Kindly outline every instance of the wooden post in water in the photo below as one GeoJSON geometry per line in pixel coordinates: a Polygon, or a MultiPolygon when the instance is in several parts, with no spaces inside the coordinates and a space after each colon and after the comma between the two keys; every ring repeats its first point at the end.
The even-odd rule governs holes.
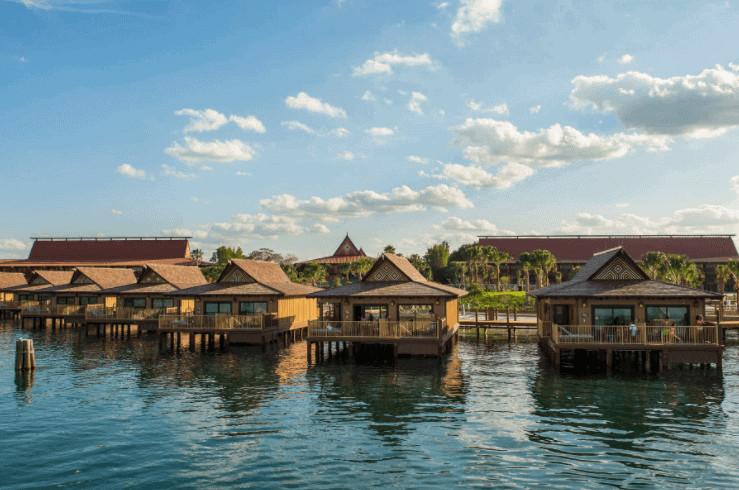
{"type": "Polygon", "coordinates": [[[16,351],[15,370],[35,370],[36,366],[35,357],[35,352],[33,346],[33,341],[30,339],[21,339],[23,338],[17,340],[16,345],[16,351]]]}
{"type": "Polygon", "coordinates": [[[508,337],[508,342],[512,341],[511,340],[511,332],[510,317],[510,313],[509,308],[506,308],[506,322],[508,337]]]}

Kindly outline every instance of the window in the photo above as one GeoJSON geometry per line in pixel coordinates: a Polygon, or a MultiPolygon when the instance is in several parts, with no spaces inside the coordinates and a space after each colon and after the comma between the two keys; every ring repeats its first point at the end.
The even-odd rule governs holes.
{"type": "Polygon", "coordinates": [[[398,317],[399,321],[426,320],[432,319],[433,315],[433,309],[432,305],[398,305],[398,317]]]}
{"type": "Polygon", "coordinates": [[[127,307],[139,309],[146,309],[146,298],[124,298],[124,307],[127,307]]]}
{"type": "Polygon", "coordinates": [[[19,301],[33,301],[34,299],[34,295],[32,294],[20,294],[18,295],[19,301]]]}
{"type": "Polygon", "coordinates": [[[632,307],[593,307],[593,317],[594,325],[628,325],[632,323],[634,316],[632,307]]]}
{"type": "Polygon", "coordinates": [[[57,304],[60,305],[74,305],[74,297],[62,296],[60,296],[56,298],[57,300],[57,304]]]}
{"type": "Polygon", "coordinates": [[[204,306],[205,306],[205,314],[207,315],[226,314],[231,313],[231,302],[206,302],[204,306]]]}
{"type": "Polygon", "coordinates": [[[78,299],[80,299],[80,305],[83,305],[98,304],[98,297],[96,296],[82,296],[78,299]]]}
{"type": "Polygon", "coordinates": [[[375,321],[384,318],[388,318],[388,312],[387,305],[354,305],[354,321],[375,321]]]}
{"type": "Polygon", "coordinates": [[[239,315],[250,315],[263,313],[267,313],[267,302],[239,302],[239,315]]]}
{"type": "Polygon", "coordinates": [[[164,298],[157,298],[152,300],[152,308],[159,309],[170,308],[174,307],[174,299],[168,298],[162,299],[164,298]]]}
{"type": "Polygon", "coordinates": [[[321,319],[325,321],[341,321],[341,307],[340,303],[321,303],[321,319]]]}
{"type": "Polygon", "coordinates": [[[570,270],[572,267],[572,265],[570,264],[560,264],[560,269],[563,270],[570,270]]]}
{"type": "Polygon", "coordinates": [[[51,302],[52,298],[52,296],[50,295],[39,295],[38,300],[40,302],[51,302]]]}
{"type": "Polygon", "coordinates": [[[650,325],[658,325],[666,323],[672,326],[684,326],[690,324],[689,313],[689,308],[686,306],[647,306],[647,323],[650,325]],[[664,320],[671,320],[665,323],[664,320]]]}

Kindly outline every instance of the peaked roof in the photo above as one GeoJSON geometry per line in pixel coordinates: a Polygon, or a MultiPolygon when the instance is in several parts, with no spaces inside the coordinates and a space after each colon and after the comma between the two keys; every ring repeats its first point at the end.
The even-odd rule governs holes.
{"type": "Polygon", "coordinates": [[[9,273],[5,272],[0,274],[0,288],[12,287],[17,286],[24,286],[28,284],[25,277],[24,273],[9,273]]]}
{"type": "Polygon", "coordinates": [[[29,283],[33,281],[36,277],[40,277],[46,281],[51,285],[61,285],[70,283],[71,280],[74,274],[74,271],[55,271],[35,270],[33,274],[29,283]]]}
{"type": "Polygon", "coordinates": [[[74,282],[81,274],[85,276],[102,289],[108,289],[129,284],[133,284],[138,282],[132,269],[116,268],[107,268],[81,267],[76,269],[73,277],[70,282],[74,282]]]}
{"type": "Polygon", "coordinates": [[[333,257],[352,256],[366,256],[362,250],[357,248],[347,234],[333,255],[333,257]]]}
{"type": "Polygon", "coordinates": [[[199,267],[156,264],[149,264],[141,276],[141,279],[145,277],[149,270],[153,271],[164,280],[180,289],[184,287],[190,287],[198,285],[207,284],[207,280],[203,275],[199,267]]]}
{"type": "Polygon", "coordinates": [[[461,297],[467,295],[467,291],[441,284],[429,281],[406,259],[393,254],[385,253],[377,261],[360,282],[347,284],[334,288],[318,291],[309,295],[309,297],[319,298],[324,297],[371,296],[377,297],[382,296],[386,297],[399,296],[415,297],[419,296],[428,297],[461,297]],[[377,280],[377,276],[383,279],[388,276],[382,272],[385,265],[389,265],[388,270],[401,272],[402,276],[392,280],[377,280]]]}
{"type": "Polygon", "coordinates": [[[621,246],[613,249],[595,254],[582,268],[572,280],[538,289],[527,294],[535,298],[554,297],[688,297],[722,298],[722,295],[694,288],[652,280],[626,252],[621,246]],[[636,274],[641,278],[637,279],[626,279],[618,278],[611,274],[614,279],[604,278],[603,272],[608,271],[615,266],[619,266],[634,270],[626,271],[630,277],[632,272],[636,274]]]}

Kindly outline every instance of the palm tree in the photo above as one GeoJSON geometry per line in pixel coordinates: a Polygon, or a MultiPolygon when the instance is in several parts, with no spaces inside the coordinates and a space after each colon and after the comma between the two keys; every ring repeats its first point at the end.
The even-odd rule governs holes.
{"type": "Polygon", "coordinates": [[[569,279],[571,280],[572,279],[582,270],[582,266],[573,266],[570,271],[569,279]]]}
{"type": "Polygon", "coordinates": [[[467,264],[464,262],[458,262],[456,261],[449,264],[451,266],[453,275],[454,277],[459,279],[464,288],[465,284],[465,274],[468,268],[467,264]]]}
{"type": "Polygon", "coordinates": [[[525,275],[526,291],[530,291],[530,272],[533,268],[532,259],[531,253],[527,252],[523,252],[519,254],[518,261],[518,265],[521,272],[525,275]]]}
{"type": "Polygon", "coordinates": [[[350,277],[350,275],[353,271],[353,264],[350,262],[346,262],[341,264],[340,264],[338,268],[338,272],[343,276],[345,276],[348,281],[350,277]]]}
{"type": "Polygon", "coordinates": [[[308,262],[304,267],[301,275],[304,280],[308,281],[311,285],[315,286],[318,282],[322,282],[326,280],[328,273],[325,267],[318,263],[312,262],[308,262]]]}
{"type": "Polygon", "coordinates": [[[463,247],[462,256],[467,264],[471,278],[475,283],[479,283],[479,276],[478,267],[482,254],[480,246],[474,243],[461,246],[463,247]]]}
{"type": "Polygon", "coordinates": [[[500,292],[500,267],[502,263],[507,262],[511,258],[510,254],[504,251],[500,251],[492,247],[492,251],[486,254],[486,262],[490,262],[494,264],[495,268],[496,286],[496,290],[500,292]]]}
{"type": "Polygon", "coordinates": [[[383,253],[387,253],[396,254],[396,250],[394,246],[390,245],[386,245],[384,248],[383,253]]]}
{"type": "Polygon", "coordinates": [[[641,258],[641,264],[652,280],[656,280],[664,266],[666,259],[664,252],[649,251],[644,254],[641,258]]]}
{"type": "Polygon", "coordinates": [[[203,259],[204,254],[202,250],[200,249],[195,249],[191,251],[191,258],[197,262],[198,267],[203,259]]]}
{"type": "Polygon", "coordinates": [[[552,253],[547,250],[538,249],[531,252],[530,255],[530,261],[536,270],[538,287],[543,287],[546,279],[546,285],[549,285],[548,272],[552,270],[556,270],[556,259],[552,253]]]}
{"type": "Polygon", "coordinates": [[[736,305],[737,312],[739,315],[739,260],[731,260],[727,262],[726,266],[730,273],[734,281],[734,288],[737,294],[737,298],[736,305]]]}
{"type": "Polygon", "coordinates": [[[728,281],[732,276],[731,270],[725,265],[721,264],[716,267],[716,272],[719,291],[720,295],[725,295],[725,286],[728,281]]]}
{"type": "Polygon", "coordinates": [[[371,258],[365,257],[359,259],[352,263],[353,265],[353,271],[359,275],[360,280],[363,279],[365,273],[369,271],[375,263],[371,258]]]}

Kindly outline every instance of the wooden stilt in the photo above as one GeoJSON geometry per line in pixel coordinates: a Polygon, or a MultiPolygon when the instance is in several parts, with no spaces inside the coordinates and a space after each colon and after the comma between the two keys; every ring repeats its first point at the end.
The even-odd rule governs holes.
{"type": "Polygon", "coordinates": [[[311,355],[312,351],[311,352],[312,346],[310,341],[307,346],[307,363],[310,364],[312,363],[311,355]]]}

